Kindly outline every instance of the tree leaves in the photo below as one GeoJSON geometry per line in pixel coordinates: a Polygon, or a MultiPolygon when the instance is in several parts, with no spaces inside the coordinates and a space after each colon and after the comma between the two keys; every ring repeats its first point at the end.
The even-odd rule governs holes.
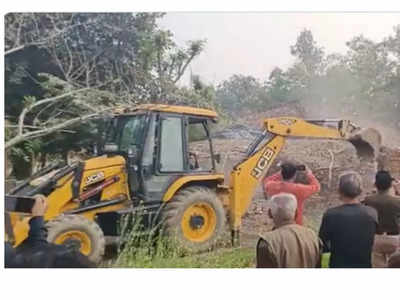
{"type": "Polygon", "coordinates": [[[33,105],[35,103],[36,99],[35,97],[31,96],[25,96],[23,102],[23,106],[25,107],[29,107],[33,105]]]}
{"type": "Polygon", "coordinates": [[[323,59],[324,53],[323,49],[317,45],[310,30],[304,29],[299,35],[297,39],[296,44],[290,47],[291,54],[298,59],[300,63],[304,66],[304,73],[309,77],[313,77],[317,75],[321,72],[321,64],[323,59]]]}
{"type": "Polygon", "coordinates": [[[7,116],[10,123],[6,136],[6,148],[18,143],[13,155],[24,161],[33,159],[38,148],[45,153],[63,153],[69,148],[90,146],[90,138],[95,139],[97,123],[91,122],[74,126],[75,135],[64,133],[64,125],[82,118],[91,117],[109,107],[120,105],[136,105],[143,102],[186,103],[204,107],[211,107],[214,100],[213,88],[204,85],[196,90],[184,88],[180,88],[176,85],[183,75],[192,61],[204,50],[205,40],[189,41],[186,47],[178,47],[174,41],[172,32],[158,28],[157,20],[165,14],[161,13],[11,13],[5,16],[6,30],[5,44],[6,64],[6,91],[5,102],[7,116]],[[31,144],[30,141],[42,141],[42,144],[31,144]],[[46,138],[36,138],[47,134],[46,138]]]}

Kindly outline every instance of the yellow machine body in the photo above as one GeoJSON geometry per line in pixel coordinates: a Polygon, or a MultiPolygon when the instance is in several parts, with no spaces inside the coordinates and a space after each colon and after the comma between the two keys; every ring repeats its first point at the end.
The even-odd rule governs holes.
{"type": "Polygon", "coordinates": [[[180,190],[185,184],[192,183],[203,183],[203,184],[207,182],[216,182],[221,185],[224,181],[224,174],[214,174],[212,175],[187,175],[180,178],[173,183],[168,189],[164,195],[163,200],[165,202],[171,200],[178,190],[180,190]]]}
{"type": "MultiPolygon", "coordinates": [[[[93,221],[98,214],[102,213],[118,211],[131,205],[128,180],[128,176],[126,170],[126,160],[120,155],[111,157],[103,156],[95,157],[84,162],[85,166],[79,188],[79,194],[83,194],[90,184],[94,184],[97,182],[93,181],[87,184],[87,179],[96,177],[99,181],[116,176],[120,179],[104,189],[101,194],[101,201],[108,201],[116,197],[125,197],[125,201],[117,204],[90,210],[79,213],[88,219],[93,221]]],[[[49,221],[65,213],[76,210],[79,206],[79,203],[73,201],[72,188],[74,177],[73,172],[70,172],[57,181],[56,187],[52,193],[48,195],[48,209],[44,217],[45,221],[49,221]]],[[[115,116],[135,114],[146,111],[165,113],[170,113],[202,117],[206,117],[216,121],[217,117],[217,113],[211,110],[192,107],[155,104],[146,104],[133,107],[120,107],[114,110],[115,116]]],[[[166,202],[170,200],[179,189],[186,184],[192,183],[207,182],[223,183],[224,178],[224,174],[209,174],[197,175],[185,175],[179,178],[169,186],[164,195],[162,201],[166,202]]],[[[9,214],[13,232],[13,238],[14,246],[19,245],[28,236],[30,215],[13,212],[9,214]]],[[[30,185],[34,186],[40,184],[42,178],[31,180],[30,185]]],[[[51,173],[42,177],[50,177],[55,171],[51,173]]]]}
{"type": "MultiPolygon", "coordinates": [[[[102,174],[98,176],[98,180],[110,178],[117,176],[120,180],[105,188],[101,194],[101,201],[107,201],[116,197],[123,195],[126,200],[120,203],[83,212],[81,214],[90,220],[94,220],[95,216],[100,213],[115,211],[123,208],[129,204],[129,197],[125,161],[122,156],[118,156],[110,157],[102,156],[87,160],[85,163],[85,168],[82,175],[82,179],[79,189],[79,194],[84,193],[88,186],[88,179],[95,175],[102,174]]],[[[45,221],[51,220],[64,213],[75,210],[79,207],[79,203],[74,201],[71,186],[73,182],[73,171],[57,181],[57,188],[48,197],[48,208],[44,217],[45,221]]],[[[11,223],[13,227],[15,244],[16,246],[22,242],[27,236],[29,228],[28,222],[31,216],[17,213],[11,213],[11,223]]],[[[90,182],[91,185],[97,182],[90,182]]]]}
{"type": "Polygon", "coordinates": [[[280,136],[276,136],[273,140],[260,149],[257,153],[244,162],[237,165],[230,175],[230,193],[229,202],[231,226],[233,230],[237,230],[240,228],[242,216],[245,214],[252,200],[254,192],[260,181],[265,175],[274,160],[284,145],[285,139],[280,136]]]}

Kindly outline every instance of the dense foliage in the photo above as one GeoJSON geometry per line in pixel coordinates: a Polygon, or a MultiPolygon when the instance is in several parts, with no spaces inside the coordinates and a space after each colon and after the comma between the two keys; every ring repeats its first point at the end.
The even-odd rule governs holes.
{"type": "Polygon", "coordinates": [[[65,157],[67,150],[91,145],[98,124],[90,119],[83,126],[80,121],[88,116],[99,114],[108,108],[117,105],[133,105],[145,102],[157,102],[209,107],[213,105],[213,95],[206,86],[191,88],[179,88],[177,83],[193,60],[202,52],[205,44],[204,40],[188,41],[186,48],[179,47],[174,43],[172,32],[159,28],[157,20],[165,14],[158,13],[10,13],[5,16],[5,42],[5,109],[7,122],[6,133],[6,147],[15,163],[20,165],[13,170],[25,170],[18,177],[24,177],[38,160],[45,164],[48,155],[60,154],[65,157]],[[61,128],[63,124],[68,125],[68,130],[61,128]]]}

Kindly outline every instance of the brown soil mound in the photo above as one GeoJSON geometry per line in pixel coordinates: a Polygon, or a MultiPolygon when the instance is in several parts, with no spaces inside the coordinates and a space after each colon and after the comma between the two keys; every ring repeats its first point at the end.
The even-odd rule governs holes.
{"type": "Polygon", "coordinates": [[[400,148],[394,149],[393,149],[386,147],[382,147],[381,150],[380,155],[377,160],[378,162],[378,169],[381,170],[385,170],[389,171],[392,175],[394,177],[398,179],[400,179],[400,148]]]}

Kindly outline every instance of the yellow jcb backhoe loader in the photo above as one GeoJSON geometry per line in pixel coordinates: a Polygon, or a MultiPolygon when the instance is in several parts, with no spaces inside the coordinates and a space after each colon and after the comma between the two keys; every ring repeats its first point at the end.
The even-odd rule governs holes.
{"type": "MultiPolygon", "coordinates": [[[[173,236],[186,248],[198,251],[212,248],[223,232],[228,219],[234,238],[238,234],[242,217],[247,210],[257,186],[284,145],[286,137],[334,139],[350,139],[356,137],[354,141],[368,149],[367,153],[373,156],[374,150],[362,141],[359,128],[345,120],[305,120],[289,117],[265,119],[263,133],[250,145],[247,157],[233,168],[228,186],[224,185],[224,175],[217,172],[218,155],[214,153],[209,124],[218,120],[215,111],[190,107],[147,104],[128,109],[115,110],[98,157],[71,165],[48,167],[13,189],[9,194],[29,196],[42,194],[48,197],[48,210],[45,216],[48,232],[48,241],[60,244],[75,243],[81,252],[96,262],[100,261],[104,253],[106,241],[118,236],[118,221],[122,215],[131,214],[140,209],[143,219],[149,228],[158,220],[162,220],[167,233],[173,236]],[[193,137],[208,142],[210,154],[208,162],[200,166],[197,154],[189,149],[193,137]]],[[[10,212],[14,245],[21,243],[27,236],[29,216],[10,212]]]]}

